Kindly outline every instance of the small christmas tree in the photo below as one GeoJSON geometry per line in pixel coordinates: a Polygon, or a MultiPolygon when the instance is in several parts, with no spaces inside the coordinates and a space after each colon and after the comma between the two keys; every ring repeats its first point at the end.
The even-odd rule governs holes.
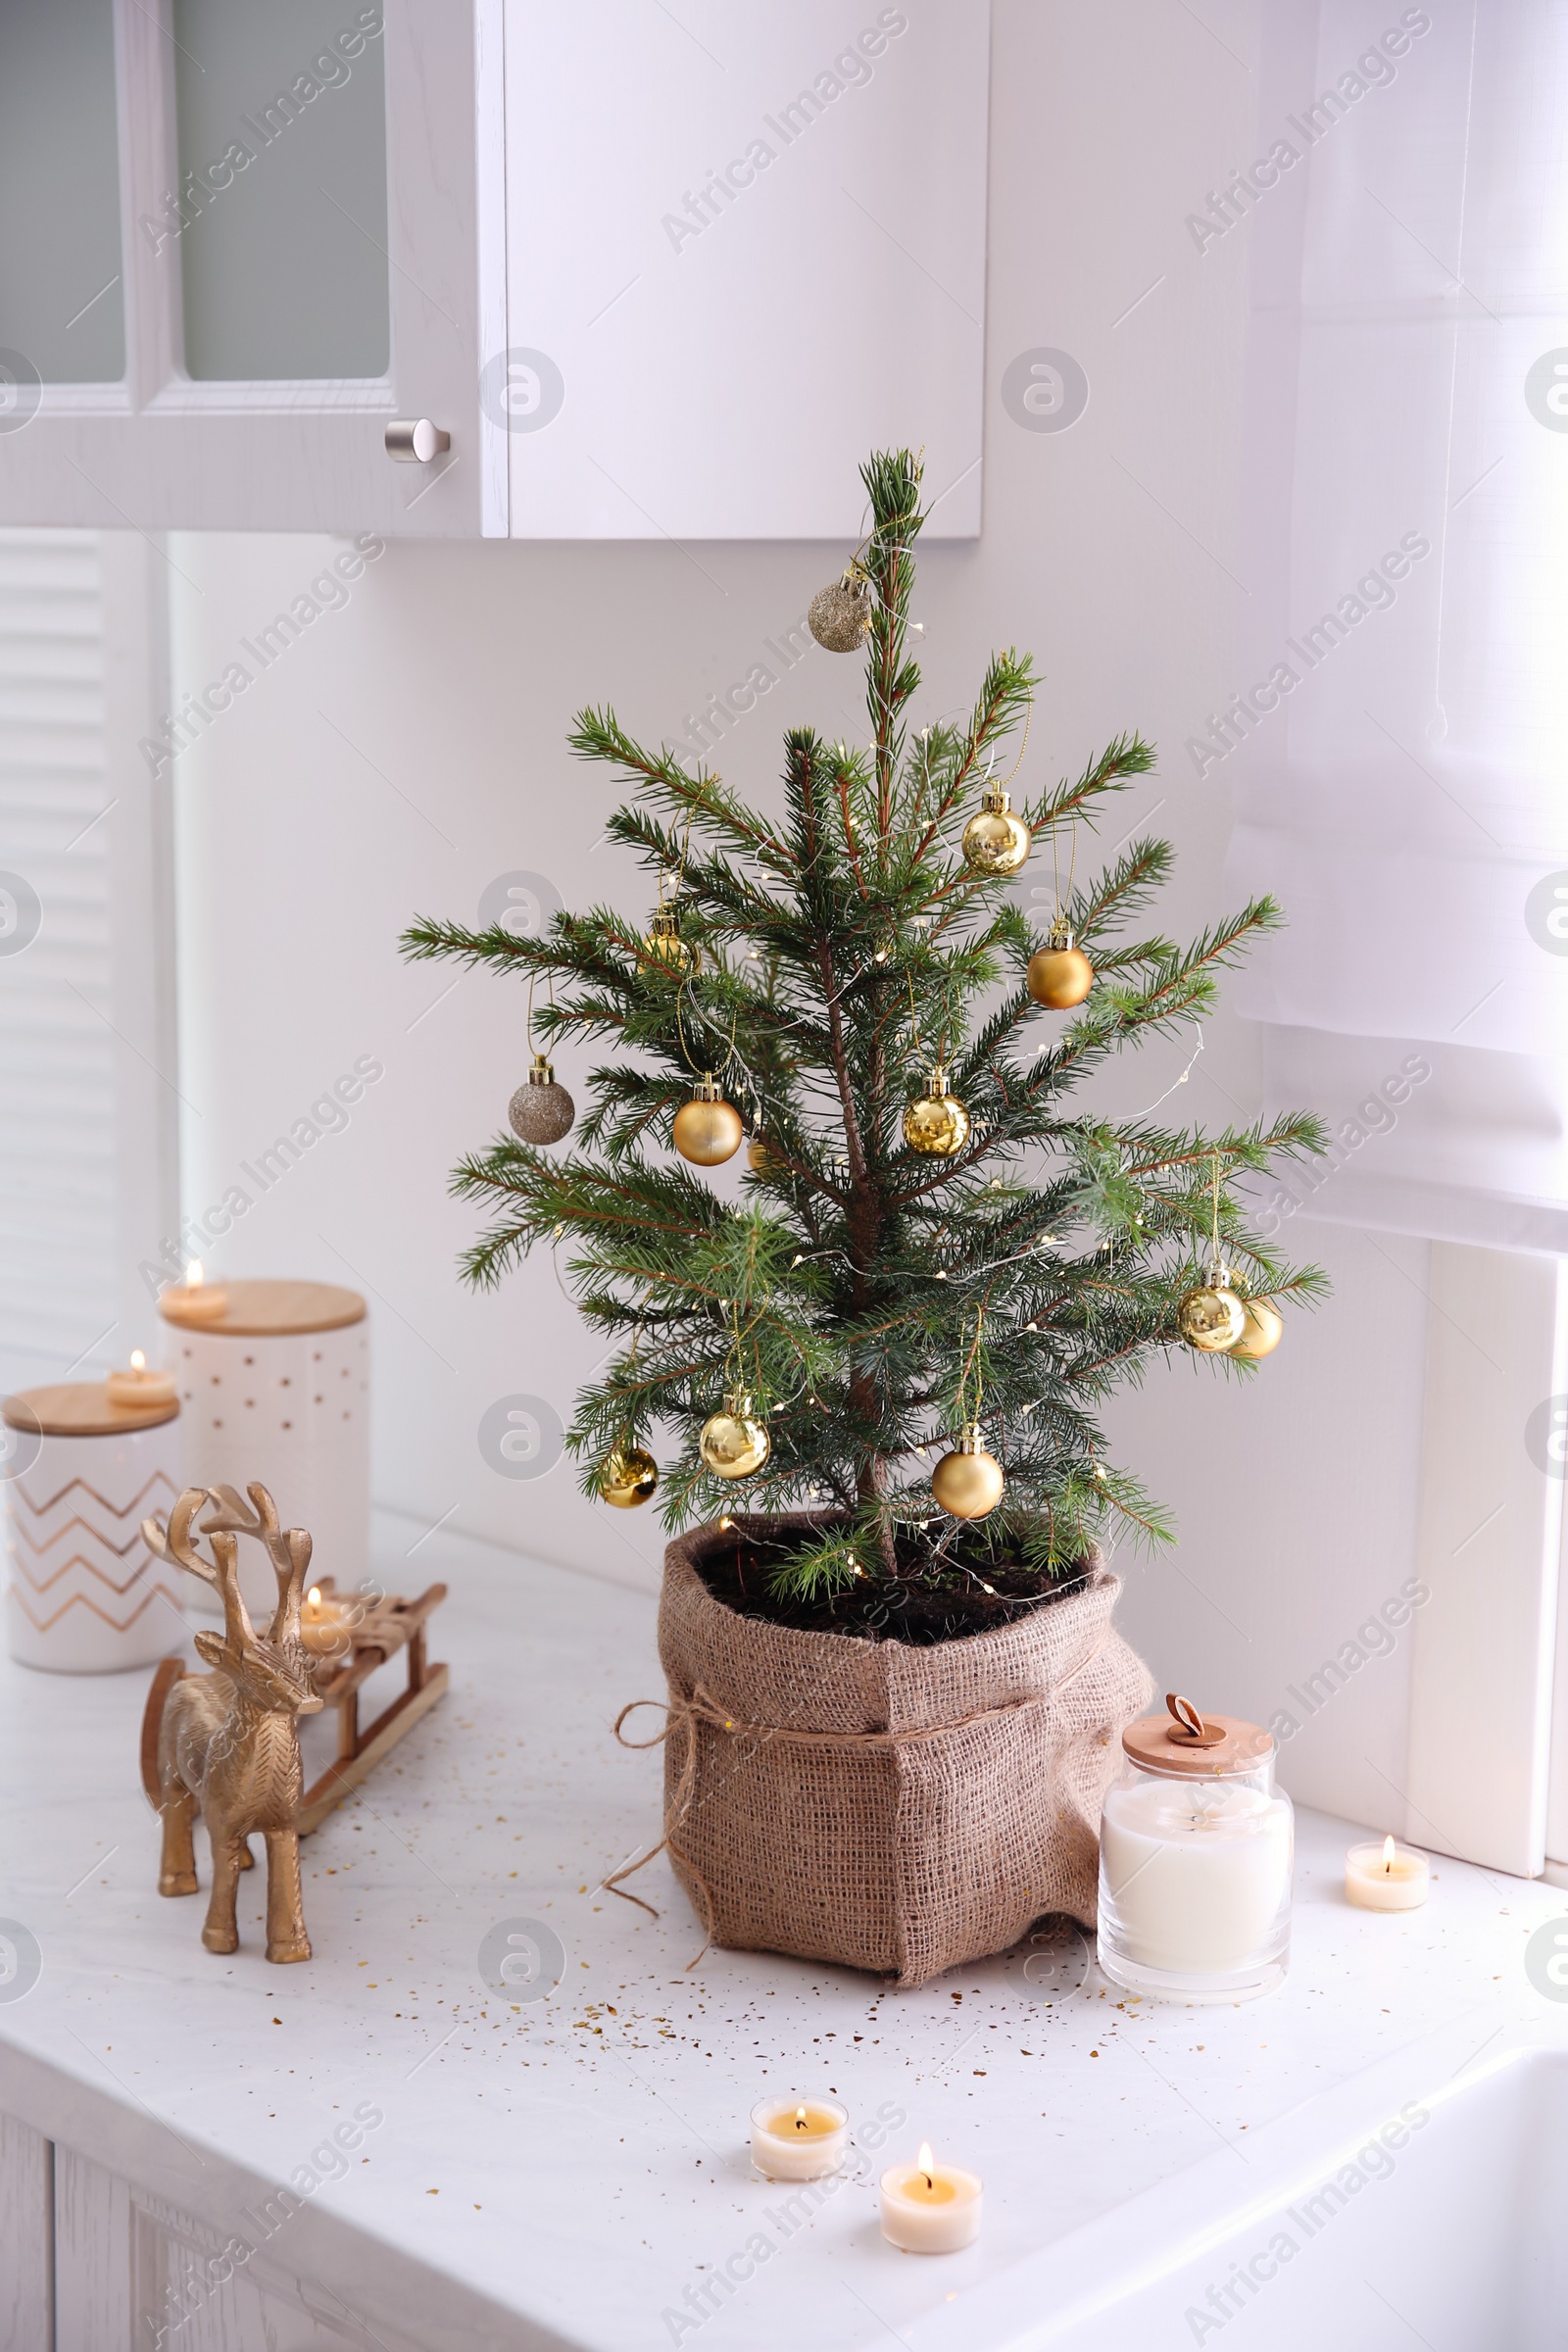
{"type": "MultiPolygon", "coordinates": [[[[404,936],[407,955],[493,964],[552,991],[534,1014],[543,1036],[612,1042],[573,1148],[559,1154],[505,1137],[459,1165],[452,1188],[496,1218],[462,1261],[466,1281],[487,1289],[535,1245],[565,1249],[567,1277],[590,1325],[625,1345],[578,1400],[569,1439],[587,1495],[649,1486],[648,1450],[662,1453],[662,1512],[672,1530],[743,1505],[766,1568],[744,1599],[814,1625],[930,1621],[961,1631],[1077,1573],[1095,1538],[1170,1532],[1134,1475],[1108,1462],[1096,1411],[1107,1394],[1182,1345],[1182,1305],[1224,1264],[1219,1311],[1314,1295],[1322,1276],[1287,1266],[1246,1224],[1234,1179],[1322,1146],[1318,1121],[1302,1115],[1215,1134],[1072,1109],[1071,1090],[1127,1044],[1188,1028],[1213,1005],[1217,972],[1280,917],[1264,898],[1181,950],[1160,936],[1114,942],[1170,870],[1168,844],[1135,840],[1091,883],[1072,883],[1075,831],[1153,760],[1131,734],[1013,814],[993,787],[983,823],[961,839],[1005,740],[1028,719],[1036,685],[1028,656],[994,656],[967,725],[906,723],[920,675],[906,650],[921,468],[901,451],[875,455],[862,470],[873,521],[867,545],[816,622],[825,641],[864,638],[869,730],[864,748],[797,728],[786,735],[782,813],[757,811],[703,763],[640,746],[608,708],[580,713],[570,745],[634,787],[607,828],[658,877],[659,909],[649,929],[608,906],[559,914],[541,939],[420,919],[404,936]],[[1033,932],[1008,882],[1030,845],[1066,878],[1051,934],[1033,932]],[[668,1153],[673,1124],[677,1143],[711,1160],[753,1138],[739,1206],[668,1153]],[[766,1543],[754,1514],[805,1507],[818,1515],[766,1543]]],[[[1233,1377],[1256,1366],[1220,1354],[1233,1377]]]]}

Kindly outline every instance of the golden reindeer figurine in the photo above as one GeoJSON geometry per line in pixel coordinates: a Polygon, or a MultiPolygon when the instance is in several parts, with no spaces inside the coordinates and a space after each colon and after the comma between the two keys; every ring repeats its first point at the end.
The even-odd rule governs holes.
{"type": "Polygon", "coordinates": [[[192,1824],[198,1807],[209,1835],[214,1879],[202,1943],[215,1954],[237,1950],[236,1898],[239,1873],[253,1863],[247,1839],[257,1830],[265,1835],[268,1868],[267,1959],[278,1963],[308,1960],[312,1953],[304,1920],[296,1820],[304,1792],[297,1717],[321,1708],[300,1635],[300,1600],[313,1539],[303,1530],[280,1531],[272,1498],[261,1485],[251,1485],[252,1511],[232,1488],[189,1488],[176,1499],[167,1525],[149,1518],[141,1529],[150,1549],[215,1586],[223,1602],[224,1632],[197,1631],[194,1645],[214,1673],[189,1676],[177,1658],[162,1661],[149,1694],[142,1735],[142,1772],[148,1797],[163,1819],[160,1894],[176,1895],[197,1891],[192,1824]],[[259,1637],[250,1622],[237,1579],[237,1537],[243,1533],[264,1543],[274,1567],[279,1598],[269,1632],[259,1637]],[[211,1540],[212,1564],[196,1548],[201,1534],[211,1540]],[[197,1514],[211,1504],[210,1517],[196,1530],[197,1514]]]}

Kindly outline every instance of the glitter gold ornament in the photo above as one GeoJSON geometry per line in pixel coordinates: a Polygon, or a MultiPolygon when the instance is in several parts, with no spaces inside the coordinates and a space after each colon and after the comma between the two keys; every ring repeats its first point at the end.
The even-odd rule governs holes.
{"type": "Polygon", "coordinates": [[[1027,984],[1030,995],[1038,1004],[1054,1010],[1072,1009],[1086,999],[1094,982],[1094,970],[1087,956],[1075,946],[1071,929],[1059,918],[1053,924],[1048,945],[1031,958],[1027,971],[1027,984]]]}
{"type": "Polygon", "coordinates": [[[714,1166],[728,1161],[738,1150],[745,1130],[739,1113],[725,1099],[710,1072],[698,1082],[691,1099],[677,1110],[672,1125],[672,1139],[679,1153],[689,1161],[700,1166],[714,1166]]]}
{"type": "Polygon", "coordinates": [[[708,1471],[728,1481],[750,1478],[763,1467],[770,1455],[770,1438],[765,1424],[754,1416],[752,1396],[732,1390],[722,1410],[707,1419],[700,1436],[699,1452],[708,1471]]]}
{"type": "Polygon", "coordinates": [[[946,1072],[940,1064],[930,1071],[925,1093],[908,1103],[904,1114],[903,1131],[907,1148],[924,1155],[950,1157],[960,1152],[970,1137],[970,1116],[961,1102],[947,1090],[946,1072]]]}
{"type": "Polygon", "coordinates": [[[811,600],[807,618],[811,635],[826,651],[850,654],[862,649],[871,625],[872,610],[869,576],[859,563],[852,563],[840,579],[819,591],[811,600]]]}
{"type": "Polygon", "coordinates": [[[1242,1300],[1230,1287],[1230,1269],[1217,1262],[1210,1266],[1205,1283],[1187,1292],[1178,1304],[1177,1319],[1181,1335],[1188,1345],[1200,1352],[1221,1352],[1233,1349],[1247,1329],[1247,1314],[1242,1300]]]}
{"type": "Polygon", "coordinates": [[[553,1144],[568,1134],[574,1119],[574,1102],[566,1089],[555,1081],[553,1066],[542,1054],[534,1054],[526,1082],[514,1093],[509,1105],[509,1122],[519,1139],[534,1146],[553,1144]]]}
{"type": "Polygon", "coordinates": [[[696,946],[681,936],[678,911],[674,906],[660,906],[652,916],[650,928],[642,943],[646,956],[677,975],[694,975],[701,969],[701,956],[696,946]]]}
{"type": "Polygon", "coordinates": [[[603,1500],[619,1509],[631,1509],[646,1503],[656,1492],[659,1478],[658,1465],[650,1453],[638,1446],[617,1446],[607,1455],[600,1471],[599,1488],[603,1500]]]}
{"type": "Polygon", "coordinates": [[[977,872],[1011,875],[1019,870],[1027,859],[1032,842],[1031,832],[1024,820],[1011,810],[1009,794],[1002,787],[988,787],[982,796],[980,811],[969,820],[962,837],[962,851],[966,863],[977,872]]]}
{"type": "Polygon", "coordinates": [[[986,1516],[1002,1498],[1004,1483],[1003,1468],[993,1455],[983,1448],[980,1424],[971,1424],[955,1443],[954,1449],[940,1459],[932,1476],[932,1492],[939,1505],[953,1516],[966,1521],[986,1516]]]}
{"type": "Polygon", "coordinates": [[[1269,1299],[1250,1298],[1242,1301],[1245,1320],[1242,1334],[1230,1347],[1228,1352],[1235,1357],[1258,1359],[1271,1353],[1283,1337],[1283,1320],[1276,1306],[1269,1299]]]}

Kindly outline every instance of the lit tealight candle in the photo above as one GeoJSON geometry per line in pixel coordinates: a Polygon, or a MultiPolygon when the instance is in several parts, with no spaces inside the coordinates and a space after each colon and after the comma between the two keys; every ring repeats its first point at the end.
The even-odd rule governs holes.
{"type": "Polygon", "coordinates": [[[147,1367],[144,1352],[138,1349],[131,1352],[129,1368],[113,1370],[108,1376],[107,1392],[110,1402],[125,1406],[151,1408],[164,1406],[177,1401],[176,1378],[172,1372],[151,1370],[147,1367]]]}
{"type": "Polygon", "coordinates": [[[325,1658],[345,1657],[352,1646],[351,1638],[352,1612],[348,1606],[321,1592],[320,1587],[312,1587],[301,1606],[300,1619],[301,1640],[305,1648],[315,1656],[325,1658]]]}
{"type": "Polygon", "coordinates": [[[772,2097],[760,2102],[751,2110],[751,2150],[754,2167],[766,2178],[774,2180],[811,2180],[836,2173],[843,2163],[849,2146],[849,2120],[847,2110],[834,2100],[822,2098],[800,2099],[772,2097]]]}
{"type": "Polygon", "coordinates": [[[922,2144],[914,2167],[894,2167],[881,2176],[881,2232],[892,2244],[906,2252],[936,2254],[956,2252],[975,2241],[981,2226],[983,2184],[979,2176],[953,2166],[937,2166],[929,2144],[922,2144]]]}
{"type": "Polygon", "coordinates": [[[159,1310],[170,1320],[185,1323],[206,1323],[218,1321],[227,1309],[227,1295],[222,1286],[206,1282],[201,1261],[193,1258],[187,1267],[183,1282],[164,1289],[159,1298],[159,1310]]]}
{"type": "Polygon", "coordinates": [[[1428,1897],[1431,1869],[1426,1855],[1397,1845],[1391,1835],[1380,1845],[1374,1842],[1353,1846],[1348,1851],[1346,1863],[1346,1892],[1350,1904],[1380,1911],[1402,1911],[1422,1906],[1428,1897]]]}

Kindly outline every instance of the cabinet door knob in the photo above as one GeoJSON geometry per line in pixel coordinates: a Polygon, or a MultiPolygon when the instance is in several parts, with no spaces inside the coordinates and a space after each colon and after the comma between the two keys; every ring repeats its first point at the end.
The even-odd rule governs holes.
{"type": "Polygon", "coordinates": [[[450,435],[427,418],[402,419],[389,422],[385,429],[385,445],[388,455],[400,462],[426,465],[437,455],[451,448],[450,435]]]}

